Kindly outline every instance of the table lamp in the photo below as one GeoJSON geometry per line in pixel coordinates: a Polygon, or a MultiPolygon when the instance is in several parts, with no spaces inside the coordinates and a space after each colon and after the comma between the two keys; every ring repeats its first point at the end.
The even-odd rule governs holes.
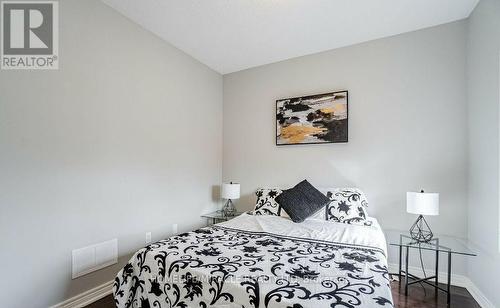
{"type": "Polygon", "coordinates": [[[231,182],[229,183],[223,183],[221,189],[221,195],[222,199],[227,199],[227,201],[224,206],[222,210],[224,216],[231,216],[235,214],[236,213],[236,209],[233,204],[232,200],[237,199],[240,197],[240,184],[231,182]]]}
{"type": "Polygon", "coordinates": [[[421,192],[407,192],[407,212],[410,213],[419,215],[417,219],[410,229],[410,234],[411,238],[418,242],[428,242],[433,238],[433,234],[430,228],[423,215],[439,215],[439,193],[425,193],[423,189],[421,192]]]}

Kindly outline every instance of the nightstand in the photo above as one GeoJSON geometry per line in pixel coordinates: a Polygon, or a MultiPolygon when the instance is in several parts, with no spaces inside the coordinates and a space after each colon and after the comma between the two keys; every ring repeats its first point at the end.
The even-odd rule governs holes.
{"type": "Polygon", "coordinates": [[[207,225],[211,224],[215,224],[220,222],[227,221],[243,213],[241,212],[237,212],[230,216],[225,216],[221,210],[220,210],[202,215],[200,216],[207,219],[207,225]]]}
{"type": "MultiPolygon", "coordinates": [[[[399,241],[394,241],[390,242],[390,246],[395,246],[399,248],[399,268],[398,273],[400,285],[404,276],[405,297],[408,295],[408,286],[417,283],[425,283],[435,288],[435,292],[442,291],[447,294],[447,303],[449,306],[451,293],[450,291],[452,271],[451,269],[452,255],[459,256],[476,256],[475,248],[466,240],[447,236],[436,237],[427,242],[417,242],[403,232],[399,234],[399,241]],[[409,265],[409,256],[411,250],[416,250],[420,254],[424,251],[429,251],[435,254],[435,270],[433,275],[425,277],[418,277],[410,273],[408,269],[409,265]],[[447,275],[446,288],[440,287],[438,278],[439,274],[439,257],[441,253],[447,256],[447,275]],[[405,260],[403,262],[403,255],[405,260]]],[[[393,235],[399,231],[386,231],[386,235],[393,235]]]]}

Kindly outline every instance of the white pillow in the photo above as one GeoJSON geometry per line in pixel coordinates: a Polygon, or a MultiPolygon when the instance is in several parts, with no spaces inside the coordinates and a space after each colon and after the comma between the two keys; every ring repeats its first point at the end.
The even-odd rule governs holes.
{"type": "Polygon", "coordinates": [[[325,219],[343,223],[361,225],[368,225],[372,224],[367,220],[368,216],[367,210],[368,202],[363,192],[356,188],[337,188],[326,193],[327,195],[332,201],[327,207],[325,219]]]}
{"type": "Polygon", "coordinates": [[[276,202],[275,198],[282,193],[282,189],[272,188],[259,188],[256,192],[257,199],[253,213],[255,215],[272,215],[285,217],[289,217],[287,213],[282,209],[280,205],[276,202]]]}

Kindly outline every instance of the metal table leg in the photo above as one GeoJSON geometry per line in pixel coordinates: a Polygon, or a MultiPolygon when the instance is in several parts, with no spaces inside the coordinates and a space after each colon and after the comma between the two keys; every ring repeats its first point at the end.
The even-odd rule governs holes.
{"type": "Polygon", "coordinates": [[[400,244],[399,249],[399,268],[398,275],[399,283],[399,287],[401,286],[402,272],[401,274],[402,270],[402,247],[400,244]]]}
{"type": "Polygon", "coordinates": [[[450,289],[451,283],[451,252],[452,251],[448,252],[448,269],[447,286],[447,304],[450,305],[451,293],[451,287],[450,289]]]}
{"type": "Polygon", "coordinates": [[[410,247],[406,246],[406,252],[405,261],[406,259],[405,266],[405,296],[409,295],[408,294],[408,290],[409,276],[408,270],[409,252],[409,248],[410,247]]]}
{"type": "Polygon", "coordinates": [[[438,282],[439,264],[439,250],[436,250],[435,270],[435,295],[436,299],[438,295],[438,282]]]}

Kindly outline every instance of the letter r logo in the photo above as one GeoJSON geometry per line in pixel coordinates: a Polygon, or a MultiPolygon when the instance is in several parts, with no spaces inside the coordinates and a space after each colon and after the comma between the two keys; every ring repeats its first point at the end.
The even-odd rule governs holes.
{"type": "Polygon", "coordinates": [[[14,9],[10,11],[10,48],[49,48],[34,32],[33,30],[38,29],[42,26],[43,22],[43,16],[41,12],[37,10],[22,10],[14,9]],[[27,41],[29,45],[25,47],[25,30],[28,29],[28,33],[29,37],[27,41]],[[28,20],[25,20],[25,14],[28,18],[28,20]],[[24,13],[28,11],[28,14],[24,13]]]}
{"type": "Polygon", "coordinates": [[[39,2],[33,2],[29,3],[23,2],[2,2],[3,32],[3,55],[49,55],[53,53],[53,3],[39,2]]]}

